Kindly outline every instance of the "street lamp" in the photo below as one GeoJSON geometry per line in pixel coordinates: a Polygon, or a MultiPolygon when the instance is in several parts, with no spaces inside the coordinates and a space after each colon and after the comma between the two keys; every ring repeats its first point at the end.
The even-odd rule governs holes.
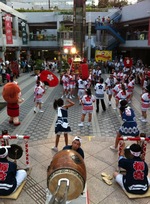
{"type": "Polygon", "coordinates": [[[76,47],[72,47],[70,51],[73,57],[73,61],[76,62],[80,62],[81,60],[81,58],[78,54],[77,56],[77,52],[76,47]]]}
{"type": "Polygon", "coordinates": [[[66,48],[64,48],[64,53],[67,54],[68,54],[69,50],[66,48]]]}
{"type": "Polygon", "coordinates": [[[75,47],[72,47],[71,50],[71,54],[74,54],[72,55],[76,54],[76,50],[77,51],[75,47]]]}

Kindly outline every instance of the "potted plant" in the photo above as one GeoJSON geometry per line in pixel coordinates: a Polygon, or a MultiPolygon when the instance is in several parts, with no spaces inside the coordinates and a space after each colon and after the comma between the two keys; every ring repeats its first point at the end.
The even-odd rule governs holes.
{"type": "Polygon", "coordinates": [[[67,61],[63,59],[62,60],[62,64],[60,72],[60,84],[62,84],[62,77],[64,73],[70,69],[70,67],[67,61]]]}
{"type": "Polygon", "coordinates": [[[43,69],[43,60],[41,59],[37,59],[35,63],[34,70],[35,75],[38,75],[43,69]]]}

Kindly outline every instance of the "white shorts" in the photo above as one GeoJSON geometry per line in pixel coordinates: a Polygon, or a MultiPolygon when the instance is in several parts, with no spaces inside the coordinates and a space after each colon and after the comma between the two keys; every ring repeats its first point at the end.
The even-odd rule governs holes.
{"type": "Polygon", "coordinates": [[[122,174],[118,174],[115,179],[118,184],[120,185],[123,190],[125,190],[123,183],[123,175],[122,174]]]}
{"type": "MultiPolygon", "coordinates": [[[[125,190],[123,183],[123,175],[122,174],[118,174],[115,179],[118,184],[120,185],[123,190],[125,190]]],[[[148,182],[149,187],[150,185],[150,178],[148,177],[147,176],[148,182]]]]}
{"type": "Polygon", "coordinates": [[[27,172],[24,170],[17,170],[16,177],[17,185],[15,190],[14,191],[18,190],[17,189],[22,183],[26,178],[27,176],[27,172]]]}
{"type": "Polygon", "coordinates": [[[79,89],[78,92],[78,97],[81,99],[84,95],[85,94],[85,90],[83,89],[79,89]]]}
{"type": "Polygon", "coordinates": [[[143,112],[147,112],[148,108],[141,108],[142,113],[143,112]]]}
{"type": "Polygon", "coordinates": [[[72,84],[69,85],[70,89],[72,89],[76,87],[76,86],[72,84]]]}
{"type": "Polygon", "coordinates": [[[141,106],[141,110],[146,112],[150,107],[150,105],[148,104],[146,104],[142,103],[141,106]]]}
{"type": "Polygon", "coordinates": [[[38,98],[34,101],[36,101],[36,103],[42,103],[42,98],[38,98]]]}
{"type": "Polygon", "coordinates": [[[91,115],[93,111],[94,110],[82,110],[82,114],[84,114],[85,115],[90,113],[91,115]]]}
{"type": "Polygon", "coordinates": [[[65,86],[67,85],[63,85],[63,89],[65,90],[69,90],[69,85],[65,86]]]}
{"type": "Polygon", "coordinates": [[[106,92],[108,95],[113,95],[113,89],[107,89],[106,92]]]}

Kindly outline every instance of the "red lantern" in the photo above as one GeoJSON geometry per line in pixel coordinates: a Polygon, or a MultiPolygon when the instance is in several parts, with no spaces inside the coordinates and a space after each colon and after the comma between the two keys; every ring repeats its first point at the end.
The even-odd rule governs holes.
{"type": "Polygon", "coordinates": [[[82,77],[83,80],[87,80],[89,76],[88,64],[83,63],[85,64],[80,64],[81,69],[82,77]]]}

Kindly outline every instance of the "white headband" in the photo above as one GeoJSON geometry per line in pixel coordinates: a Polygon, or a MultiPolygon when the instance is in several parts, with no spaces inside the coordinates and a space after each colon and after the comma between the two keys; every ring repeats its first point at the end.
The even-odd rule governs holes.
{"type": "Polygon", "coordinates": [[[134,152],[131,150],[130,149],[130,153],[136,157],[139,157],[141,153],[142,152],[134,152]]]}
{"type": "Polygon", "coordinates": [[[73,141],[78,140],[79,140],[80,144],[82,140],[80,140],[82,139],[77,136],[75,136],[73,140],[73,141]]]}
{"type": "Polygon", "coordinates": [[[0,155],[0,158],[5,158],[8,154],[8,149],[5,147],[0,147],[1,150],[2,148],[6,150],[5,151],[4,153],[0,155]]]}

